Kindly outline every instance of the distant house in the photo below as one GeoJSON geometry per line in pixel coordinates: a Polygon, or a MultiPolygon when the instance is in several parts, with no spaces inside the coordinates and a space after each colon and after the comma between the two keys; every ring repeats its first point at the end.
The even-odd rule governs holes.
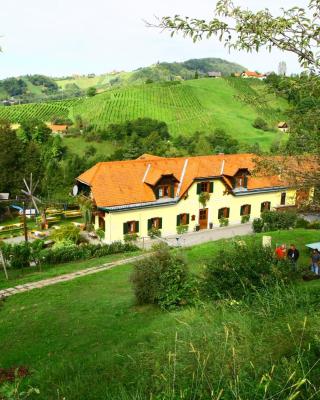
{"type": "Polygon", "coordinates": [[[51,129],[52,133],[58,133],[63,134],[67,133],[68,129],[68,125],[64,124],[63,125],[51,124],[47,124],[47,126],[51,129]]]}
{"type": "Polygon", "coordinates": [[[242,79],[243,78],[249,78],[258,79],[262,80],[266,78],[266,75],[257,73],[258,72],[252,71],[246,71],[241,74],[242,79]]]}
{"type": "Polygon", "coordinates": [[[207,77],[214,78],[218,78],[222,77],[222,73],[221,72],[213,71],[209,71],[207,75],[209,76],[207,77]]]}
{"type": "Polygon", "coordinates": [[[279,122],[277,126],[280,131],[284,132],[288,132],[289,128],[288,124],[287,123],[287,122],[282,121],[280,122],[279,122]]]}

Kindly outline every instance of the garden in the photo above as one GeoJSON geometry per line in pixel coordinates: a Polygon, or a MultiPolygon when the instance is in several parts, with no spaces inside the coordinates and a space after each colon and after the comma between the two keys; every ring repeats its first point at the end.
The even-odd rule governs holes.
{"type": "Polygon", "coordinates": [[[169,252],[165,249],[158,249],[158,257],[151,262],[146,259],[135,266],[127,265],[72,281],[7,298],[0,309],[0,368],[25,372],[23,376],[2,382],[2,391],[7,393],[19,384],[18,392],[32,388],[41,393],[32,392],[28,398],[64,399],[210,399],[304,399],[317,398],[320,387],[317,365],[319,361],[319,281],[303,282],[300,275],[309,265],[309,253],[304,244],[318,241],[318,230],[300,229],[271,232],[273,250],[278,243],[295,243],[301,254],[298,274],[293,274],[286,264],[275,267],[273,263],[273,251],[261,249],[262,234],[215,242],[169,252]],[[150,290],[141,292],[143,297],[137,296],[137,282],[141,282],[141,272],[151,267],[148,283],[150,290]],[[232,267],[239,275],[239,279],[228,285],[232,267]],[[244,262],[249,256],[258,262],[258,269],[252,272],[253,265],[244,262]],[[157,287],[170,290],[161,290],[161,297],[157,287]]]}

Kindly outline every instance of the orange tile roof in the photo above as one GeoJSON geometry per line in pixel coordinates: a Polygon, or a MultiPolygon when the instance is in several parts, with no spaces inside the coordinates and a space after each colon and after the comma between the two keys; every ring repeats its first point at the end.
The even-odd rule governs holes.
{"type": "Polygon", "coordinates": [[[68,125],[63,125],[49,124],[48,126],[52,131],[53,132],[64,132],[68,129],[68,125]]]}
{"type": "Polygon", "coordinates": [[[252,71],[246,71],[243,73],[247,76],[252,77],[256,77],[261,78],[259,77],[264,77],[265,75],[257,73],[258,72],[252,71]]]}
{"type": "MultiPolygon", "coordinates": [[[[257,156],[250,154],[244,154],[220,155],[172,158],[160,158],[152,157],[148,159],[141,159],[124,161],[100,162],[79,176],[77,180],[91,187],[93,197],[98,207],[105,207],[122,206],[131,204],[144,203],[157,201],[152,186],[156,184],[159,179],[163,175],[173,175],[179,183],[180,187],[179,195],[180,199],[196,179],[212,177],[224,178],[224,183],[231,188],[231,181],[228,177],[234,176],[239,169],[247,169],[251,172],[254,168],[255,164],[253,160],[257,156]]],[[[269,177],[265,176],[261,177],[249,176],[248,181],[248,189],[256,189],[280,187],[285,184],[276,176],[269,177]]]]}

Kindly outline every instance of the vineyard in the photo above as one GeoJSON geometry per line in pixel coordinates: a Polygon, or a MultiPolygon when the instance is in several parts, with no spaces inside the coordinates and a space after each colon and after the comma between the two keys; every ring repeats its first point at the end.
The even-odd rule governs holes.
{"type": "Polygon", "coordinates": [[[20,123],[25,120],[32,119],[36,119],[44,121],[49,121],[53,116],[68,117],[70,110],[75,104],[82,102],[82,99],[71,99],[69,100],[58,101],[47,103],[35,103],[25,104],[13,106],[4,106],[0,107],[0,119],[5,119],[12,123],[20,123]]]}
{"type": "Polygon", "coordinates": [[[102,130],[112,123],[120,123],[141,117],[147,117],[163,121],[167,123],[172,134],[191,134],[196,131],[211,132],[217,128],[221,128],[242,142],[253,143],[258,142],[262,147],[269,146],[279,132],[264,132],[253,128],[252,123],[258,116],[266,119],[270,125],[275,127],[278,122],[283,119],[284,112],[287,105],[272,95],[266,94],[264,84],[260,82],[255,83],[235,78],[225,78],[223,79],[205,79],[191,80],[180,83],[174,82],[158,83],[120,88],[106,91],[93,97],[67,100],[48,103],[30,104],[0,108],[0,118],[5,118],[13,122],[20,122],[25,119],[36,118],[47,121],[54,116],[68,117],[74,119],[78,114],[84,120],[96,128],[102,130]]]}

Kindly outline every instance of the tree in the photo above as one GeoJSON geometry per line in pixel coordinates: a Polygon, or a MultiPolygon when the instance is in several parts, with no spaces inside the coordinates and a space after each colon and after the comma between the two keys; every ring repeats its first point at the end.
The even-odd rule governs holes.
{"type": "Polygon", "coordinates": [[[257,51],[264,47],[270,51],[274,48],[296,54],[302,67],[316,72],[320,72],[320,54],[318,50],[320,43],[319,27],[320,19],[320,0],[309,0],[308,8],[294,7],[287,9],[282,9],[280,16],[273,16],[269,10],[265,9],[255,12],[234,5],[232,0],[219,0],[216,6],[213,19],[206,21],[201,19],[177,16],[171,17],[164,17],[156,24],[147,24],[151,26],[156,26],[170,31],[172,36],[180,31],[184,36],[192,38],[194,42],[214,36],[230,49],[244,50],[248,52],[257,51]]]}
{"type": "Polygon", "coordinates": [[[41,144],[47,142],[51,134],[51,130],[47,126],[46,124],[41,121],[35,120],[26,120],[22,122],[20,127],[17,132],[19,138],[25,143],[33,141],[41,144]]]}
{"type": "Polygon", "coordinates": [[[197,70],[195,72],[194,79],[199,79],[199,74],[197,70]]]}
{"type": "Polygon", "coordinates": [[[94,87],[89,87],[87,90],[87,96],[92,97],[96,95],[97,93],[97,89],[94,87]]]}

